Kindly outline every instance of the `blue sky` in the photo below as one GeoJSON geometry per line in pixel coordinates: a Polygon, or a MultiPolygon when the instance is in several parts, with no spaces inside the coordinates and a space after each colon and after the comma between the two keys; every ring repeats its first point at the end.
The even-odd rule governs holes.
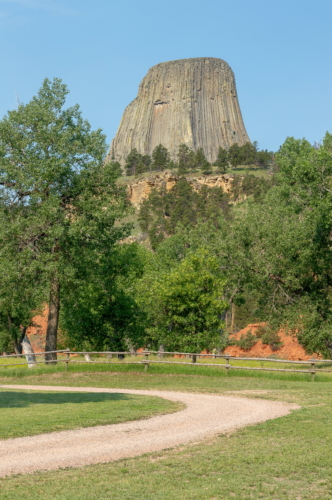
{"type": "Polygon", "coordinates": [[[257,140],[261,148],[277,150],[287,136],[306,137],[310,142],[319,141],[328,129],[332,133],[332,0],[326,0],[170,0],[160,3],[147,0],[0,0],[1,79],[0,84],[0,116],[15,107],[17,95],[21,102],[28,102],[38,90],[44,78],[61,77],[70,89],[68,104],[80,103],[84,117],[88,119],[94,128],[103,128],[109,143],[115,134],[124,109],[136,95],[139,83],[151,66],[164,61],[194,57],[218,57],[227,61],[235,73],[239,100],[245,124],[251,140],[257,140]]]}

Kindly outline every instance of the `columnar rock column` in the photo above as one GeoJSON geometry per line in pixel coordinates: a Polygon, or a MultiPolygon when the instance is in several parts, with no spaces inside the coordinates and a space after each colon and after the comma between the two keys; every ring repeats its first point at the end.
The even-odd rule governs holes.
{"type": "Polygon", "coordinates": [[[107,158],[109,160],[114,159],[123,164],[130,151],[135,147],[141,154],[150,154],[157,145],[162,144],[170,151],[171,157],[175,160],[179,144],[184,143],[194,150],[202,146],[209,161],[213,163],[216,159],[219,147],[228,148],[236,142],[241,146],[249,140],[242,118],[237,96],[234,74],[230,67],[225,61],[215,58],[195,58],[172,61],[158,64],[150,69],[140,84],[137,97],[126,108],[116,135],[112,142],[107,158]]]}

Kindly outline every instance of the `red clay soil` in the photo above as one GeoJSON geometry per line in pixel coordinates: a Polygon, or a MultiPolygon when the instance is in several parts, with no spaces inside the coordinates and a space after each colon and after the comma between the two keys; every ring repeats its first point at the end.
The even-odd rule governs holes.
{"type": "MultiPolygon", "coordinates": [[[[319,355],[308,354],[295,337],[291,335],[287,335],[284,330],[280,329],[278,333],[282,345],[276,350],[272,350],[271,346],[263,344],[260,338],[250,350],[244,350],[237,346],[230,346],[226,348],[227,355],[228,354],[235,357],[268,357],[273,355],[283,359],[294,360],[307,360],[313,358],[311,357],[319,358],[319,355]]],[[[264,326],[266,323],[258,323],[256,324],[251,324],[229,337],[238,340],[240,339],[242,335],[246,335],[250,329],[254,336],[258,326],[264,326]]]]}
{"type": "Polygon", "coordinates": [[[27,331],[27,335],[29,339],[33,349],[36,353],[45,351],[45,345],[47,325],[48,315],[48,308],[46,305],[42,314],[34,316],[31,321],[34,326],[28,327],[27,331]]]}

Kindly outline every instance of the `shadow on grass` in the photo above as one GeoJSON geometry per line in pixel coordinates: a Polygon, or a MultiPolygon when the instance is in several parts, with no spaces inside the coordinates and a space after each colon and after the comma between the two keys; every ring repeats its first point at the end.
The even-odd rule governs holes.
{"type": "Polygon", "coordinates": [[[41,405],[50,404],[55,405],[71,403],[73,404],[88,403],[98,403],[107,401],[112,402],[131,399],[130,395],[119,393],[114,393],[110,394],[104,393],[87,393],[55,392],[50,393],[41,391],[35,392],[11,391],[0,391],[0,408],[21,408],[28,407],[32,405],[43,404],[41,405]]]}

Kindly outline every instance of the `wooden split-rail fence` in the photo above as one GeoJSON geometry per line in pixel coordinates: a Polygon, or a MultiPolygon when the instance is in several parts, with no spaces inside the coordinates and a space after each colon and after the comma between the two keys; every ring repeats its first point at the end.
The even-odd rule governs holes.
{"type": "MultiPolygon", "coordinates": [[[[310,374],[313,381],[318,370],[321,373],[332,373],[331,369],[317,370],[317,363],[332,363],[332,360],[320,359],[311,359],[303,361],[297,361],[269,358],[232,357],[226,353],[222,354],[172,352],[144,350],[139,352],[133,351],[85,351],[79,352],[67,349],[62,350],[34,353],[35,359],[34,365],[42,363],[51,364],[58,362],[66,364],[67,370],[69,363],[112,363],[113,355],[121,360],[121,364],[143,364],[146,372],[151,363],[178,365],[191,365],[209,367],[211,366],[225,369],[227,374],[232,370],[246,370],[301,373],[310,374]],[[309,365],[308,369],[263,367],[263,362],[279,363],[297,365],[309,365]],[[236,365],[231,363],[238,361],[251,361],[260,362],[262,366],[258,367],[236,365]],[[226,363],[201,363],[196,360],[201,358],[224,359],[226,363]],[[37,360],[38,357],[45,357],[46,354],[58,354],[64,357],[60,357],[56,360],[47,360],[43,359],[37,360]],[[186,358],[192,359],[189,361],[163,359],[165,356],[186,358]],[[92,359],[93,354],[99,356],[104,355],[108,359],[104,360],[98,358],[92,359]],[[74,359],[79,355],[83,355],[85,360],[74,359]],[[145,358],[140,361],[132,360],[138,356],[145,358]],[[157,355],[159,359],[152,359],[148,357],[152,355],[157,355]],[[128,356],[132,359],[124,361],[128,356]]],[[[31,359],[30,361],[17,363],[8,363],[0,365],[3,368],[11,366],[27,365],[31,366],[31,359]]],[[[0,360],[4,358],[14,358],[27,356],[27,354],[8,354],[0,356],[0,360]]]]}

